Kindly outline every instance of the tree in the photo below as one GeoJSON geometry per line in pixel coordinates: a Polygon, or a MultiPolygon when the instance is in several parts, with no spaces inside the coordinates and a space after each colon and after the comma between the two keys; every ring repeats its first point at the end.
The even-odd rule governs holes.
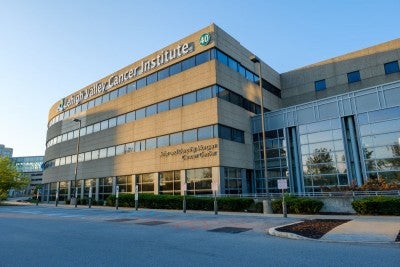
{"type": "Polygon", "coordinates": [[[6,199],[8,190],[13,188],[14,189],[20,189],[28,185],[29,181],[28,179],[24,177],[17,171],[16,167],[12,162],[10,158],[6,157],[0,157],[0,200],[2,199],[6,199]]]}

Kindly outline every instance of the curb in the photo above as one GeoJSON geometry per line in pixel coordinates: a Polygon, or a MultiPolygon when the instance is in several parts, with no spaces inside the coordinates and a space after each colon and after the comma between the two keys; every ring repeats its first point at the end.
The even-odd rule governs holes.
{"type": "Polygon", "coordinates": [[[295,224],[302,222],[303,221],[299,221],[297,222],[296,222],[279,226],[267,229],[266,233],[272,236],[297,240],[305,240],[321,242],[338,243],[354,243],[375,244],[393,244],[400,245],[400,242],[392,241],[365,241],[353,240],[355,241],[341,240],[315,239],[306,237],[296,234],[288,232],[282,232],[275,229],[295,224]]]}

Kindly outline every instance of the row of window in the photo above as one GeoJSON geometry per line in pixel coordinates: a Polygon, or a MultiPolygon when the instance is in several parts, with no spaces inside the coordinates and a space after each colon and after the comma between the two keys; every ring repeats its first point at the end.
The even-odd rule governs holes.
{"type": "MultiPolygon", "coordinates": [[[[393,61],[391,62],[385,63],[384,66],[385,75],[387,75],[400,72],[398,61],[393,61]]],[[[348,84],[354,83],[362,80],[361,79],[360,71],[358,70],[348,73],[347,74],[348,84]]],[[[321,91],[326,89],[326,81],[324,78],[323,80],[319,80],[314,82],[315,90],[317,91],[321,91]]]]}
{"type": "MultiPolygon", "coordinates": [[[[83,152],[78,155],[78,162],[94,160],[120,155],[132,152],[138,152],[158,148],[192,142],[215,138],[220,138],[242,143],[244,143],[244,132],[240,130],[219,124],[207,126],[175,133],[146,139],[124,144],[99,149],[91,151],[83,152]]],[[[44,168],[55,167],[69,164],[76,163],[77,155],[70,155],[68,156],[62,157],[49,161],[44,164],[44,168]]]]}
{"type": "MultiPolygon", "coordinates": [[[[118,89],[105,94],[57,115],[50,121],[48,127],[52,126],[53,124],[76,114],[107,102],[116,98],[132,92],[141,88],[179,73],[209,61],[215,59],[226,65],[237,72],[250,81],[257,84],[259,80],[258,76],[251,71],[244,67],[236,60],[217,49],[213,48],[213,49],[205,51],[201,53],[182,61],[156,72],[144,77],[118,89]]],[[[263,78],[262,82],[263,88],[277,96],[280,97],[280,90],[265,80],[263,78]]]]}
{"type": "Polygon", "coordinates": [[[254,113],[260,113],[260,106],[250,101],[235,93],[217,85],[212,86],[201,89],[161,102],[127,113],[93,124],[82,127],[79,134],[79,130],[70,131],[50,139],[47,143],[47,148],[59,143],[74,139],[78,137],[78,135],[83,136],[110,128],[136,120],[163,112],[212,98],[217,97],[244,108],[254,113]]]}

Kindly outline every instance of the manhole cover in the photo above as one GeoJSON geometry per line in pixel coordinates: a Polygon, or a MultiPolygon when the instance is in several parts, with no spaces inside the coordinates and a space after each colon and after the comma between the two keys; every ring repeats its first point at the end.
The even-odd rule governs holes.
{"type": "Polygon", "coordinates": [[[146,222],[139,222],[135,224],[145,225],[152,226],[158,225],[170,223],[169,222],[161,221],[148,221],[146,222]]]}
{"type": "Polygon", "coordinates": [[[217,232],[230,233],[234,234],[243,232],[248,231],[253,229],[251,228],[247,228],[231,227],[223,227],[219,228],[213,229],[207,231],[213,232],[217,232]]]}
{"type": "Polygon", "coordinates": [[[115,219],[110,219],[106,221],[113,222],[125,222],[127,221],[138,220],[134,218],[119,218],[115,219]]]}

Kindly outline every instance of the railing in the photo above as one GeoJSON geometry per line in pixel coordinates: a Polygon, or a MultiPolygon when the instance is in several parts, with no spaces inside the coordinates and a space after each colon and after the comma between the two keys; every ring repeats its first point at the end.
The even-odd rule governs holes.
{"type": "MultiPolygon", "coordinates": [[[[293,193],[289,193],[290,196],[307,197],[357,197],[380,196],[400,196],[400,190],[392,190],[388,191],[348,191],[326,192],[309,192],[293,193]]],[[[218,194],[218,197],[233,197],[254,198],[266,198],[267,195],[264,193],[257,194],[218,194]]],[[[270,198],[280,198],[282,195],[282,193],[270,193],[270,198]]],[[[201,195],[204,196],[213,196],[211,195],[201,195]]]]}

